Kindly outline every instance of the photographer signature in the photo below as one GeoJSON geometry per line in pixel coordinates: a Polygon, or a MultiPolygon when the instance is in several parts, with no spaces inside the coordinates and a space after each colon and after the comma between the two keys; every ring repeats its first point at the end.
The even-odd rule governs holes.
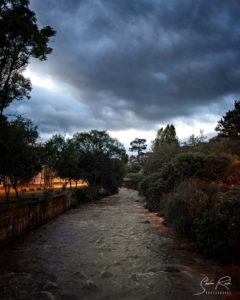
{"type": "Polygon", "coordinates": [[[200,283],[201,291],[193,295],[202,295],[202,294],[211,292],[212,293],[217,293],[217,292],[221,287],[221,290],[228,291],[229,291],[229,286],[232,285],[230,276],[223,276],[220,278],[219,278],[217,282],[214,281],[209,279],[206,275],[201,281],[200,283]]]}

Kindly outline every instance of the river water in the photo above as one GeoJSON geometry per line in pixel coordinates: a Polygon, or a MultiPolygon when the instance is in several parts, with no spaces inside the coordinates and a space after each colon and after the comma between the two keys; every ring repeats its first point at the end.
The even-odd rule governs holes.
{"type": "MultiPolygon", "coordinates": [[[[121,188],[120,194],[106,198],[93,204],[86,204],[70,210],[49,223],[42,226],[6,247],[0,251],[0,300],[56,299],[63,300],[98,299],[160,300],[217,299],[225,299],[224,295],[195,294],[203,291],[199,284],[205,275],[215,281],[219,276],[216,266],[183,248],[177,246],[176,240],[168,229],[161,224],[161,219],[149,213],[138,199],[137,192],[121,188]]],[[[214,286],[209,286],[208,290],[212,291],[214,286]]],[[[216,290],[226,291],[226,288],[216,290]]],[[[223,276],[228,274],[219,274],[223,276]]]]}

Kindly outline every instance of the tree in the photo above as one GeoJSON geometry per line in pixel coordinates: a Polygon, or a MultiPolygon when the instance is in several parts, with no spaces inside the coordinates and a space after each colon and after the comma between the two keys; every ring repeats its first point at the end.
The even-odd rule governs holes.
{"type": "Polygon", "coordinates": [[[121,159],[119,160],[126,161],[127,158],[126,153],[126,152],[123,145],[116,139],[113,138],[109,136],[109,134],[105,131],[91,130],[90,132],[76,133],[73,138],[77,146],[78,150],[81,154],[89,153],[96,154],[103,154],[110,158],[121,159]]]}
{"type": "Polygon", "coordinates": [[[33,57],[42,60],[46,60],[47,56],[52,50],[48,45],[49,40],[56,32],[49,26],[39,29],[37,24],[37,20],[34,12],[29,9],[29,0],[1,0],[0,3],[0,116],[2,116],[5,108],[14,100],[21,100],[25,98],[30,98],[31,83],[29,79],[25,78],[22,73],[26,68],[29,63],[30,58],[33,57]]]}
{"type": "Polygon", "coordinates": [[[140,160],[140,154],[141,156],[144,152],[143,151],[147,149],[146,139],[135,138],[131,143],[130,141],[130,146],[129,151],[133,152],[137,152],[137,157],[139,163],[140,160]]]}
{"type": "Polygon", "coordinates": [[[240,100],[236,101],[235,102],[234,108],[233,110],[229,110],[218,122],[218,126],[214,129],[219,132],[218,136],[223,137],[227,137],[240,138],[240,100]]]}
{"type": "Polygon", "coordinates": [[[59,177],[62,178],[68,179],[70,183],[70,187],[71,189],[73,179],[76,183],[77,186],[77,181],[81,179],[81,175],[79,171],[79,154],[77,149],[76,144],[73,139],[69,139],[65,142],[61,152],[60,158],[56,166],[56,170],[59,177]]]}
{"type": "Polygon", "coordinates": [[[187,143],[184,144],[191,146],[196,146],[200,144],[204,143],[204,141],[205,141],[207,137],[205,135],[204,137],[203,130],[200,130],[200,134],[197,136],[196,136],[193,134],[188,138],[187,143]]]}
{"type": "Polygon", "coordinates": [[[39,146],[37,142],[38,134],[36,126],[34,126],[30,120],[19,117],[15,120],[10,122],[5,121],[2,125],[0,132],[0,174],[5,190],[6,198],[7,200],[11,186],[15,191],[17,197],[18,195],[18,190],[19,186],[29,183],[41,170],[41,158],[39,146]]]}
{"type": "Polygon", "coordinates": [[[80,179],[86,180],[90,186],[89,190],[97,195],[101,187],[110,193],[116,192],[118,187],[121,183],[125,170],[124,165],[127,161],[127,157],[126,152],[122,144],[118,140],[111,138],[107,132],[94,130],[89,132],[76,133],[72,139],[66,139],[60,135],[54,135],[45,145],[45,150],[44,161],[45,167],[51,173],[70,181],[70,187],[72,179],[76,182],[80,179]]]}
{"type": "Polygon", "coordinates": [[[92,131],[84,133],[78,133],[74,135],[73,140],[76,145],[76,148],[79,154],[78,168],[79,177],[84,179],[88,182],[93,193],[97,194],[102,186],[108,193],[117,192],[117,188],[120,184],[123,178],[124,172],[124,165],[126,162],[126,152],[122,144],[118,142],[118,140],[111,138],[107,132],[103,131],[92,130],[92,131]]]}
{"type": "Polygon", "coordinates": [[[158,130],[156,138],[153,143],[153,150],[156,151],[160,146],[161,145],[172,144],[179,145],[179,143],[178,139],[176,135],[176,131],[174,125],[170,124],[170,125],[168,124],[165,129],[163,127],[158,130]]]}
{"type": "Polygon", "coordinates": [[[57,134],[52,136],[52,138],[45,143],[43,151],[43,155],[44,175],[44,185],[46,189],[52,185],[52,181],[54,177],[59,171],[59,166],[60,162],[62,159],[62,154],[66,144],[65,138],[59,134],[57,134]]]}

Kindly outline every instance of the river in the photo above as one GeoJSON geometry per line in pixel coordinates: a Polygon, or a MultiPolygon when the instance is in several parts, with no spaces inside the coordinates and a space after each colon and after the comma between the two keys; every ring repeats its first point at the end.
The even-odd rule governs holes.
{"type": "MultiPolygon", "coordinates": [[[[162,220],[154,214],[150,214],[139,200],[136,192],[122,188],[119,194],[101,200],[95,203],[81,205],[75,209],[71,209],[64,214],[20,238],[0,251],[0,299],[7,300],[43,300],[47,299],[54,300],[107,299],[152,300],[225,299],[225,296],[207,294],[200,286],[201,280],[206,276],[216,281],[219,275],[216,271],[218,267],[194,253],[181,247],[169,230],[162,225],[162,220]],[[203,292],[200,296],[194,294],[203,292]]],[[[213,291],[213,286],[208,286],[207,291],[213,291]]],[[[222,289],[216,289],[222,291],[227,291],[226,287],[222,289]]],[[[219,274],[223,276],[228,274],[219,274]]]]}

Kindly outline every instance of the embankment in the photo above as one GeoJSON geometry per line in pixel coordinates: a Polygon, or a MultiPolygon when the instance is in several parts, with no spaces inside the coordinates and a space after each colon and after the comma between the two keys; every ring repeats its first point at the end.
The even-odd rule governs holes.
{"type": "Polygon", "coordinates": [[[68,193],[52,197],[47,200],[38,200],[18,201],[4,205],[0,205],[0,245],[4,244],[9,241],[18,237],[44,223],[45,223],[66,211],[71,205],[71,194],[68,193]]]}

